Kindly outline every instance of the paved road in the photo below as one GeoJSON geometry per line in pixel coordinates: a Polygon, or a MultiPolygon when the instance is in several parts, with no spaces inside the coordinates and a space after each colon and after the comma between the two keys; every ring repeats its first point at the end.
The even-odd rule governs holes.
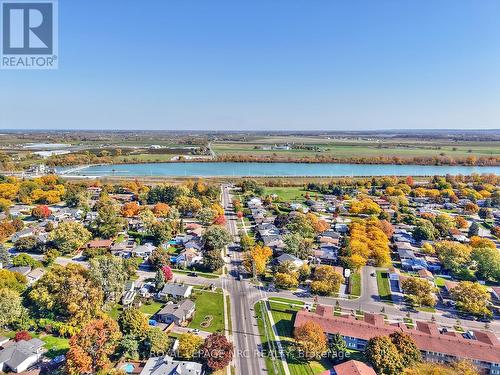
{"type": "Polygon", "coordinates": [[[235,361],[237,373],[242,375],[266,373],[266,367],[261,355],[261,340],[253,310],[254,303],[260,299],[260,292],[248,280],[240,280],[239,278],[243,271],[241,261],[241,251],[238,240],[237,218],[232,207],[232,201],[230,193],[230,186],[224,185],[222,188],[222,201],[225,211],[227,228],[233,236],[236,243],[229,247],[228,254],[231,262],[227,265],[228,271],[228,275],[224,283],[227,290],[230,296],[233,339],[235,347],[235,361]]]}

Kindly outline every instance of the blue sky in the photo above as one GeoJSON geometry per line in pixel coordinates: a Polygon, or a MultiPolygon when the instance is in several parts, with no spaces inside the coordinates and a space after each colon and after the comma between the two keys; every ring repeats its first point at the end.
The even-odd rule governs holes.
{"type": "Polygon", "coordinates": [[[500,128],[500,0],[442,0],[436,1],[404,0],[134,0],[59,0],[59,69],[55,71],[0,71],[0,128],[139,129],[302,130],[335,130],[445,128],[500,128]]]}

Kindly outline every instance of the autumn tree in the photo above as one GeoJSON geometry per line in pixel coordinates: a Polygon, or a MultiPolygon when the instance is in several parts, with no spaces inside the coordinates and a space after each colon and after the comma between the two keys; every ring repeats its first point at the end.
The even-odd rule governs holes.
{"type": "Polygon", "coordinates": [[[91,259],[89,262],[89,270],[90,276],[99,287],[100,287],[104,294],[105,301],[110,302],[119,300],[123,292],[124,286],[129,277],[124,259],[120,257],[108,256],[102,256],[91,259]]]}
{"type": "Polygon", "coordinates": [[[389,335],[390,339],[397,349],[401,357],[401,362],[403,367],[409,367],[414,365],[422,360],[420,351],[417,346],[413,338],[409,335],[405,333],[399,332],[395,332],[389,335]]]}
{"type": "Polygon", "coordinates": [[[97,216],[95,220],[91,223],[92,230],[95,234],[104,238],[110,238],[115,237],[118,233],[123,227],[124,223],[123,219],[119,215],[119,207],[115,201],[107,197],[103,197],[96,203],[97,209],[97,216]]]}
{"type": "Polygon", "coordinates": [[[391,375],[397,375],[401,374],[404,368],[402,357],[395,345],[388,336],[380,336],[369,339],[364,352],[366,358],[378,374],[391,375]]]}
{"type": "Polygon", "coordinates": [[[146,337],[149,329],[149,325],[147,317],[137,308],[128,308],[123,310],[119,316],[118,321],[120,328],[122,333],[126,335],[131,335],[137,338],[142,338],[146,337]]]}
{"type": "Polygon", "coordinates": [[[403,375],[480,375],[480,372],[474,366],[470,361],[464,360],[459,361],[448,364],[441,364],[433,362],[425,362],[419,363],[409,368],[405,369],[403,375]]]}
{"type": "Polygon", "coordinates": [[[18,292],[23,292],[26,288],[27,284],[27,280],[25,276],[17,272],[13,272],[6,269],[0,269],[0,288],[6,288],[11,289],[18,292]]]}
{"type": "Polygon", "coordinates": [[[39,219],[44,219],[48,218],[51,214],[52,212],[47,205],[38,205],[32,209],[31,214],[34,218],[39,219]]]}
{"type": "Polygon", "coordinates": [[[413,305],[422,306],[428,306],[433,307],[436,303],[436,299],[434,295],[435,288],[428,280],[420,278],[414,277],[407,277],[401,282],[402,289],[407,299],[410,300],[413,305]]]}
{"type": "Polygon", "coordinates": [[[223,267],[225,263],[222,257],[221,252],[220,250],[209,250],[204,253],[203,260],[203,266],[208,270],[206,271],[213,272],[219,270],[223,267]]]}
{"type": "Polygon", "coordinates": [[[249,251],[244,254],[243,264],[247,272],[254,274],[254,270],[256,275],[261,275],[265,273],[266,267],[269,260],[273,253],[269,247],[264,246],[256,245],[249,251]]]}
{"type": "Polygon", "coordinates": [[[314,272],[313,281],[311,284],[311,292],[322,295],[328,295],[339,292],[340,286],[344,280],[344,277],[337,272],[335,270],[332,266],[325,265],[317,266],[314,272]]]}
{"type": "Polygon", "coordinates": [[[17,292],[11,289],[5,288],[0,288],[0,327],[4,327],[14,322],[21,314],[23,309],[22,304],[21,298],[17,292]]]}
{"type": "Polygon", "coordinates": [[[140,207],[138,203],[136,202],[126,202],[121,208],[121,215],[128,218],[129,217],[133,217],[138,215],[140,211],[140,207]]]}
{"type": "Polygon", "coordinates": [[[255,241],[252,237],[245,233],[241,233],[239,234],[240,240],[240,244],[243,251],[248,251],[255,245],[255,241]]]}
{"type": "Polygon", "coordinates": [[[162,355],[166,354],[171,344],[168,334],[157,327],[153,327],[148,330],[144,343],[146,350],[145,357],[148,357],[156,355],[162,355]]]}
{"type": "Polygon", "coordinates": [[[172,269],[168,266],[163,266],[161,269],[162,272],[164,277],[165,281],[171,281],[173,278],[173,274],[172,269]]]}
{"type": "Polygon", "coordinates": [[[197,335],[190,333],[185,333],[180,336],[179,339],[178,355],[182,358],[187,360],[191,360],[197,357],[200,350],[204,342],[203,338],[197,335]]]}
{"type": "Polygon", "coordinates": [[[298,280],[298,275],[295,273],[283,273],[279,272],[274,274],[274,280],[276,287],[277,287],[281,289],[293,289],[297,288],[299,283],[298,280]]]}
{"type": "Polygon", "coordinates": [[[203,236],[203,242],[206,249],[211,250],[220,250],[230,244],[232,240],[232,236],[225,228],[220,226],[215,225],[207,228],[203,236]]]}
{"type": "Polygon", "coordinates": [[[486,315],[490,317],[491,311],[487,308],[490,301],[490,294],[484,286],[478,283],[467,281],[460,281],[450,292],[452,298],[456,301],[456,305],[459,310],[475,315],[480,316],[486,315]]]}
{"type": "Polygon", "coordinates": [[[201,348],[200,352],[203,359],[206,364],[212,371],[216,371],[225,368],[232,360],[234,351],[232,342],[231,344],[224,335],[220,333],[213,333],[206,338],[201,348]]]}
{"type": "Polygon", "coordinates": [[[22,331],[16,332],[15,336],[14,337],[14,341],[18,342],[21,341],[28,341],[32,339],[32,336],[28,331],[24,330],[22,331]]]}
{"type": "Polygon", "coordinates": [[[83,327],[81,331],[72,337],[69,344],[70,348],[66,356],[66,369],[69,375],[93,374],[110,366],[110,361],[109,357],[113,354],[121,337],[118,325],[113,319],[107,317],[105,318],[91,321],[83,327]]]}
{"type": "Polygon", "coordinates": [[[152,210],[153,214],[157,217],[167,217],[170,211],[170,207],[168,204],[164,203],[159,203],[155,204],[152,210]]]}
{"type": "Polygon", "coordinates": [[[444,268],[450,271],[455,274],[463,273],[470,263],[471,247],[457,242],[451,241],[441,241],[435,243],[434,246],[436,253],[444,268]]]}
{"type": "Polygon", "coordinates": [[[312,239],[303,237],[298,233],[288,233],[283,236],[283,241],[285,245],[284,251],[289,254],[293,255],[301,259],[305,259],[312,254],[313,243],[312,239]]]}
{"type": "Polygon", "coordinates": [[[103,292],[90,276],[89,271],[79,265],[73,264],[69,264],[64,267],[59,265],[55,265],[36,282],[28,294],[28,299],[32,308],[37,310],[40,313],[46,313],[53,314],[60,319],[74,326],[81,326],[93,318],[100,314],[103,303],[103,292]]]}
{"type": "Polygon", "coordinates": [[[496,249],[496,245],[491,239],[483,237],[476,236],[472,236],[470,239],[470,243],[469,243],[472,248],[489,248],[496,249]]]}
{"type": "Polygon", "coordinates": [[[471,259],[475,262],[476,266],[476,277],[482,280],[490,280],[494,282],[500,282],[500,253],[497,248],[485,247],[481,247],[477,248],[473,248],[471,255],[471,259]]]}
{"type": "Polygon", "coordinates": [[[162,267],[170,265],[170,255],[168,251],[165,247],[161,246],[159,246],[154,249],[153,250],[150,257],[148,258],[148,262],[157,270],[162,268],[162,267]]]}
{"type": "Polygon", "coordinates": [[[328,350],[327,339],[320,325],[313,321],[308,321],[294,329],[294,337],[297,345],[302,354],[307,360],[318,359],[328,350]]]}
{"type": "Polygon", "coordinates": [[[81,247],[89,241],[92,237],[91,233],[80,223],[73,221],[68,221],[60,224],[55,230],[50,233],[50,238],[58,249],[62,254],[68,254],[73,252],[81,247]]]}

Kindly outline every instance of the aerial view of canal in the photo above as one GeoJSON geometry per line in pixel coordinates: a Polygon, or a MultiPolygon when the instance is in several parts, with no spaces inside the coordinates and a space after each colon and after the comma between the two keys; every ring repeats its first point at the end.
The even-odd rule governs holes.
{"type": "MultiPolygon", "coordinates": [[[[487,166],[483,167],[471,166],[432,166],[377,164],[346,164],[324,163],[257,163],[245,162],[241,163],[227,162],[190,162],[186,163],[153,163],[131,164],[102,165],[68,169],[67,175],[95,177],[116,176],[164,176],[179,177],[184,176],[217,177],[227,176],[234,177],[252,176],[259,177],[284,176],[330,176],[334,177],[347,176],[381,176],[388,175],[407,176],[454,175],[463,174],[463,175],[491,173],[500,174],[500,166],[487,166]]],[[[65,169],[59,169],[60,173],[65,174],[65,169]]]]}

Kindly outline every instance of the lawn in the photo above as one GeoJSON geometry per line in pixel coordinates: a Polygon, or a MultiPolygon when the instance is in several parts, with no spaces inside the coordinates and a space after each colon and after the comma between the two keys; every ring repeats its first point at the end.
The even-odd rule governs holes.
{"type": "Polygon", "coordinates": [[[59,355],[65,354],[69,347],[69,339],[50,335],[46,335],[39,338],[45,343],[44,347],[48,350],[46,356],[50,358],[53,358],[59,355]]]}
{"type": "MultiPolygon", "coordinates": [[[[306,199],[305,196],[308,191],[300,187],[274,187],[272,188],[265,188],[264,193],[266,195],[271,195],[275,194],[283,201],[290,202],[294,201],[295,202],[302,202],[306,199]]],[[[315,192],[309,191],[310,197],[314,199],[316,195],[321,196],[323,195],[315,192]]]]}
{"type": "Polygon", "coordinates": [[[192,295],[196,306],[194,317],[189,326],[191,328],[196,328],[204,331],[213,332],[219,331],[224,332],[224,318],[223,295],[222,293],[218,293],[207,291],[195,290],[192,295]],[[208,326],[202,326],[201,323],[210,318],[211,316],[211,320],[208,326]]]}
{"type": "Polygon", "coordinates": [[[142,312],[149,317],[152,316],[158,312],[164,305],[165,304],[155,301],[153,301],[149,304],[144,304],[138,309],[142,312]]]}
{"type": "MultiPolygon", "coordinates": [[[[293,344],[293,324],[295,312],[299,309],[298,307],[290,308],[283,304],[270,302],[269,303],[278,334],[279,335],[284,347],[293,344]]],[[[307,362],[300,359],[291,357],[285,349],[287,356],[287,361],[290,372],[293,375],[304,375],[302,374],[312,375],[319,374],[331,368],[333,364],[328,358],[324,358],[318,361],[315,360],[307,362]]]]}
{"type": "Polygon", "coordinates": [[[390,285],[389,277],[388,272],[384,271],[377,271],[376,274],[377,283],[378,291],[380,297],[382,301],[392,301],[390,285]]]}
{"type": "Polygon", "coordinates": [[[303,301],[291,299],[278,297],[270,297],[269,300],[272,301],[281,302],[289,304],[292,304],[300,306],[304,306],[305,304],[303,301]]]}
{"type": "Polygon", "coordinates": [[[361,296],[361,277],[360,273],[352,273],[349,280],[351,284],[350,287],[350,295],[353,296],[361,296]]]}

